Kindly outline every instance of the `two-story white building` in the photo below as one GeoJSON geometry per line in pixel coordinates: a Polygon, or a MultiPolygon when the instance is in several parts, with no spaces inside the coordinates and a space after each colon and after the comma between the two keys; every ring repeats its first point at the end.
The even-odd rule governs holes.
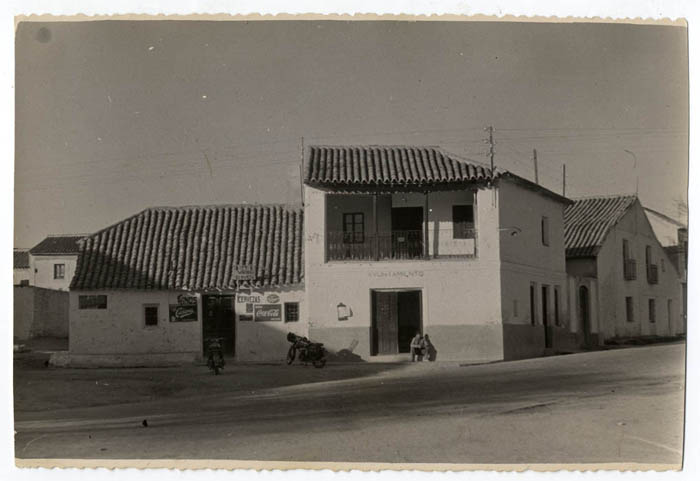
{"type": "Polygon", "coordinates": [[[312,339],[325,343],[331,352],[355,355],[363,359],[401,359],[408,356],[410,340],[417,332],[428,335],[437,352],[437,359],[482,362],[542,355],[548,348],[556,350],[558,342],[568,342],[566,276],[564,249],[564,210],[570,200],[509,172],[494,172],[487,167],[461,159],[436,147],[412,146],[313,146],[308,149],[304,165],[305,251],[305,277],[309,330],[312,339]]]}
{"type": "Polygon", "coordinates": [[[67,291],[75,271],[79,250],[78,241],[86,235],[50,235],[30,250],[30,267],[32,271],[32,285],[49,289],[67,291]]]}
{"type": "Polygon", "coordinates": [[[585,344],[600,344],[612,338],[656,335],[671,336],[684,332],[682,317],[681,282],[678,270],[655,235],[644,209],[636,196],[611,196],[579,199],[565,210],[567,271],[569,275],[569,295],[576,307],[571,310],[571,322],[573,330],[582,334],[585,344]]]}

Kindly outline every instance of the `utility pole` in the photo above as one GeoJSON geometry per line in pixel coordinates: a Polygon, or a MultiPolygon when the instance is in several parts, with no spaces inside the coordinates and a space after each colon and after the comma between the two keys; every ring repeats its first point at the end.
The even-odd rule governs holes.
{"type": "Polygon", "coordinates": [[[301,151],[300,174],[300,184],[301,204],[303,208],[304,206],[304,187],[303,183],[304,171],[304,138],[302,135],[301,140],[301,151]]]}
{"type": "Polygon", "coordinates": [[[489,136],[488,140],[489,148],[490,166],[492,174],[493,176],[494,166],[494,151],[493,130],[493,126],[488,126],[485,130],[488,132],[489,136]]]}
{"type": "Polygon", "coordinates": [[[563,164],[563,170],[562,179],[563,183],[562,194],[565,198],[566,194],[566,166],[567,165],[563,164]]]}
{"type": "Polygon", "coordinates": [[[537,150],[533,148],[533,157],[534,167],[535,183],[539,185],[538,174],[538,167],[537,154],[537,150]]]}
{"type": "MultiPolygon", "coordinates": [[[[484,129],[488,134],[488,140],[486,141],[489,145],[489,150],[488,154],[490,159],[490,164],[491,178],[494,179],[494,146],[493,133],[494,129],[492,124],[484,129]]],[[[495,208],[496,204],[496,191],[497,190],[493,189],[493,193],[492,204],[495,208]]]]}

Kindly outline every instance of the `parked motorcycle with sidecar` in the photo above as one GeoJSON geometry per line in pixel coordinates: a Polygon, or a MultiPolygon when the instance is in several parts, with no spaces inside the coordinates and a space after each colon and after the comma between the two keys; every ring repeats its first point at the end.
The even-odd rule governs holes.
{"type": "Polygon", "coordinates": [[[305,364],[312,363],[315,368],[323,368],[326,363],[326,351],[322,343],[311,342],[307,337],[298,336],[293,333],[288,333],[287,340],[292,344],[288,351],[286,359],[287,364],[291,366],[298,354],[299,361],[305,364]]]}

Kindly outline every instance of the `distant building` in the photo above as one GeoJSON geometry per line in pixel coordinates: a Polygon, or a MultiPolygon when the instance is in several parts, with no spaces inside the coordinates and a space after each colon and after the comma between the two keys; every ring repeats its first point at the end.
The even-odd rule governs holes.
{"type": "Polygon", "coordinates": [[[675,246],[679,244],[679,231],[683,230],[687,232],[687,224],[686,224],[656,210],[648,207],[643,207],[646,213],[650,223],[661,245],[665,247],[670,246],[675,246]]]}
{"type": "Polygon", "coordinates": [[[683,309],[682,314],[685,327],[683,332],[687,332],[687,270],[688,248],[688,230],[687,225],[669,216],[649,208],[645,208],[647,215],[656,234],[667,253],[670,259],[676,267],[679,273],[682,289],[682,303],[683,309]]]}
{"type": "Polygon", "coordinates": [[[578,326],[588,344],[596,344],[615,337],[631,337],[647,335],[674,335],[684,332],[679,274],[667,252],[658,240],[641,204],[635,196],[612,196],[580,199],[566,209],[566,264],[569,277],[569,291],[572,302],[576,307],[571,309],[572,322],[578,326]]]}
{"type": "Polygon", "coordinates": [[[29,251],[31,268],[33,272],[33,285],[44,288],[59,290],[68,290],[72,278],[74,273],[79,252],[78,242],[85,235],[50,235],[43,240],[29,251]]]}
{"type": "Polygon", "coordinates": [[[16,286],[26,286],[33,285],[33,273],[31,268],[29,251],[25,249],[14,249],[13,254],[13,284],[16,286]]]}

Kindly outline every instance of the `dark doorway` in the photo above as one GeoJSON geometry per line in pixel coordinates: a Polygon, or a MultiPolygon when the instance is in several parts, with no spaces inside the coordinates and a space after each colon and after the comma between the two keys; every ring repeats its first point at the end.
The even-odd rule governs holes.
{"type": "Polygon", "coordinates": [[[545,341],[545,348],[552,348],[552,335],[549,323],[548,298],[549,286],[544,285],[546,286],[542,286],[542,322],[544,327],[545,341]]]}
{"type": "Polygon", "coordinates": [[[206,354],[207,339],[212,338],[222,338],[222,346],[224,350],[224,354],[231,356],[235,355],[235,320],[234,297],[231,295],[205,295],[203,298],[203,335],[204,351],[206,354]]]}
{"type": "Polygon", "coordinates": [[[372,355],[388,355],[402,353],[408,353],[410,349],[410,341],[417,331],[422,333],[421,296],[421,291],[417,290],[405,291],[372,291],[372,355]]]}
{"type": "Polygon", "coordinates": [[[584,339],[584,346],[590,347],[591,343],[590,321],[589,308],[589,301],[588,288],[582,285],[579,289],[579,313],[584,339]]]}
{"type": "Polygon", "coordinates": [[[400,208],[392,208],[392,253],[394,258],[415,258],[423,256],[423,207],[402,207],[400,208]]]}

